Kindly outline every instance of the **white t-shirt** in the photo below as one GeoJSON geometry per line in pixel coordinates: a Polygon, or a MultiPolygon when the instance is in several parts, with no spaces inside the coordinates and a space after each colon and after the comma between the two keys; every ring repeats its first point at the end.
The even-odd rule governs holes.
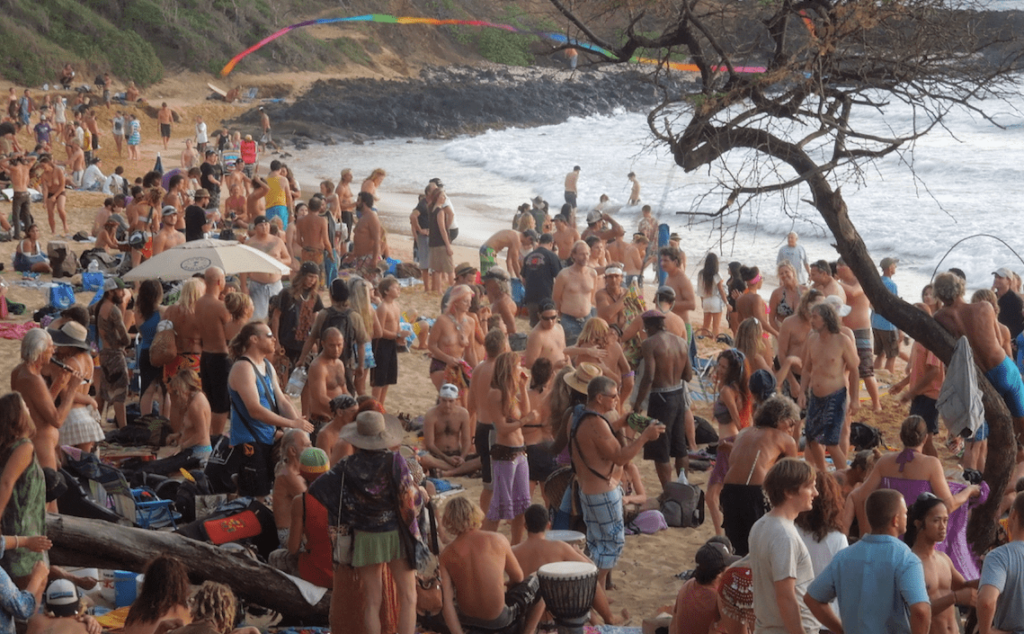
{"type": "Polygon", "coordinates": [[[196,143],[207,143],[208,141],[207,126],[204,122],[200,122],[195,125],[196,137],[195,139],[196,143]]]}
{"type": "Polygon", "coordinates": [[[452,218],[451,222],[449,226],[449,230],[453,230],[458,229],[457,222],[455,216],[454,207],[452,203],[450,198],[446,198],[445,204],[441,207],[447,207],[451,209],[452,218]]]}
{"type": "Polygon", "coordinates": [[[102,193],[109,195],[114,195],[123,193],[124,179],[115,173],[110,175],[106,180],[102,189],[102,193]]]}
{"type": "Polygon", "coordinates": [[[787,634],[776,598],[774,582],[795,578],[796,601],[800,611],[803,628],[809,634],[818,632],[818,624],[803,600],[808,586],[815,577],[810,555],[793,522],[769,513],[756,521],[750,532],[749,543],[756,621],[755,634],[787,634]]]}
{"type": "MultiPolygon", "coordinates": [[[[807,548],[810,555],[815,577],[819,575],[828,565],[839,551],[849,546],[847,536],[838,531],[833,531],[827,534],[821,542],[817,541],[812,533],[807,532],[798,526],[797,531],[807,548]]],[[[835,614],[839,614],[838,600],[836,598],[830,604],[835,614]]]]}
{"type": "Polygon", "coordinates": [[[102,173],[97,165],[94,164],[87,167],[82,178],[81,186],[84,190],[94,186],[97,182],[102,183],[106,181],[106,176],[102,173]]]}

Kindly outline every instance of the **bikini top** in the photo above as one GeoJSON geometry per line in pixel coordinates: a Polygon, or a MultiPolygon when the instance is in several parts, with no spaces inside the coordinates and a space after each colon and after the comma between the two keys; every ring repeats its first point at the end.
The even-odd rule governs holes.
{"type": "Polygon", "coordinates": [[[782,292],[782,297],[776,309],[778,315],[784,318],[793,315],[795,311],[794,307],[790,306],[787,301],[787,294],[784,288],[782,292]]]}

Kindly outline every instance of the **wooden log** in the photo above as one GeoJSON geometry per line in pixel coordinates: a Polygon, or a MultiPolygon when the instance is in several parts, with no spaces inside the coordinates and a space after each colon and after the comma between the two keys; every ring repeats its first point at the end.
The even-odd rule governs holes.
{"type": "Polygon", "coordinates": [[[47,535],[55,546],[50,552],[51,563],[58,565],[94,567],[142,572],[147,562],[159,555],[171,555],[183,562],[194,580],[213,580],[228,585],[243,599],[292,617],[300,618],[306,623],[327,623],[331,594],[329,590],[314,607],[304,599],[295,585],[276,569],[254,560],[233,555],[210,544],[194,540],[174,533],[125,527],[105,522],[63,515],[47,514],[47,535]]]}

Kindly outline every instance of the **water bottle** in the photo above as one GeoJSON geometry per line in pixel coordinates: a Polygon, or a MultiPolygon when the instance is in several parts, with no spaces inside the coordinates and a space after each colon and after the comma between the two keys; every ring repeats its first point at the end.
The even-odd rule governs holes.
{"type": "Polygon", "coordinates": [[[88,273],[98,273],[99,269],[98,261],[95,258],[90,261],[90,263],[88,266],[88,273]]]}
{"type": "Polygon", "coordinates": [[[286,394],[295,398],[299,398],[307,379],[307,372],[305,368],[300,366],[294,369],[290,377],[285,390],[286,394]]]}

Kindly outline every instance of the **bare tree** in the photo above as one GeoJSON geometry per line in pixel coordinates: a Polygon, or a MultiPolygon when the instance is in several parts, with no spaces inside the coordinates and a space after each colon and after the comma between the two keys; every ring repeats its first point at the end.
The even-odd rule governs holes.
{"type": "MultiPolygon", "coordinates": [[[[956,342],[930,317],[889,293],[847,212],[841,186],[858,180],[867,165],[890,154],[912,153],[916,139],[944,128],[948,113],[962,108],[991,121],[985,106],[993,102],[1002,103],[1013,87],[1012,72],[1022,50],[1010,39],[978,30],[978,15],[946,0],[763,0],[736,2],[713,0],[591,0],[569,4],[561,0],[549,1],[569,21],[569,34],[611,51],[612,62],[625,63],[635,56],[655,57],[663,61],[651,74],[663,89],[664,101],[647,115],[654,138],[671,148],[675,162],[687,172],[705,168],[717,174],[724,204],[709,214],[726,223],[769,193],[803,199],[814,207],[835,238],[837,250],[856,275],[876,310],[948,363],[956,342]],[[913,114],[906,129],[869,130],[862,115],[896,103],[910,108],[913,114]],[[695,90],[681,91],[668,72],[668,63],[684,57],[699,70],[695,90]],[[614,32],[609,24],[627,25],[624,34],[614,32]],[[749,72],[749,66],[762,66],[764,72],[749,72]]],[[[988,502],[973,511],[967,536],[976,552],[983,552],[993,543],[997,505],[1013,469],[1016,443],[1007,406],[979,371],[991,439],[984,477],[993,492],[988,502]]]]}

